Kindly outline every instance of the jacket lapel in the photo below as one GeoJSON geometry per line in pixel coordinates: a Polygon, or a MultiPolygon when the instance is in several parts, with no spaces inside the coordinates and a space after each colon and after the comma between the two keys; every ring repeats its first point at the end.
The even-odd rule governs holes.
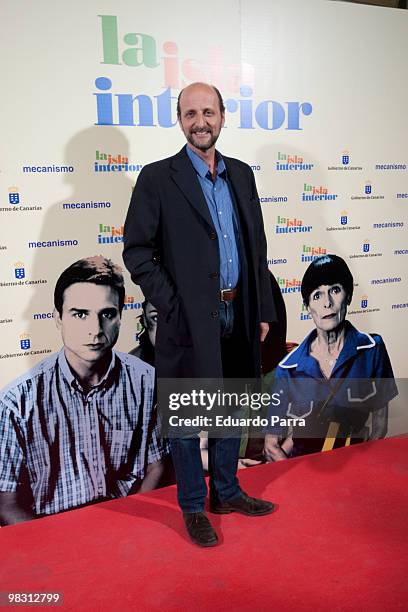
{"type": "Polygon", "coordinates": [[[250,228],[254,222],[251,213],[249,202],[250,197],[248,191],[248,179],[236,169],[229,159],[224,157],[224,161],[226,166],[228,179],[233,190],[236,202],[239,209],[240,216],[247,228],[250,228]]]}
{"type": "Polygon", "coordinates": [[[199,215],[203,218],[213,231],[215,230],[207,204],[203,193],[194,169],[188,157],[184,148],[172,159],[171,165],[172,173],[172,178],[176,184],[199,215]]]}

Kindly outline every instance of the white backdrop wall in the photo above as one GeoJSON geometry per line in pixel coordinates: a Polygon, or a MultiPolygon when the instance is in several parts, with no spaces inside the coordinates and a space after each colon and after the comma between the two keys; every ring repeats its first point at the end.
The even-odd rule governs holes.
{"type": "MultiPolygon", "coordinates": [[[[176,121],[175,100],[182,87],[197,79],[212,82],[220,88],[226,101],[226,126],[219,140],[220,152],[246,160],[254,169],[264,216],[270,268],[280,283],[288,311],[288,340],[300,342],[313,325],[301,305],[300,280],[312,256],[331,251],[346,259],[357,283],[348,318],[363,331],[382,333],[398,378],[408,376],[405,353],[407,317],[407,217],[408,197],[407,100],[408,14],[404,11],[316,0],[206,0],[205,9],[186,0],[141,2],[102,0],[62,2],[2,1],[2,128],[0,167],[0,271],[1,387],[62,345],[52,318],[54,284],[61,271],[79,258],[100,253],[121,264],[123,223],[132,189],[142,165],[174,153],[185,143],[176,121]]],[[[127,300],[118,347],[126,352],[135,346],[142,295],[126,275],[127,300]]],[[[403,406],[396,399],[394,412],[402,417],[403,406]]],[[[403,421],[394,420],[395,432],[403,421]]]]}

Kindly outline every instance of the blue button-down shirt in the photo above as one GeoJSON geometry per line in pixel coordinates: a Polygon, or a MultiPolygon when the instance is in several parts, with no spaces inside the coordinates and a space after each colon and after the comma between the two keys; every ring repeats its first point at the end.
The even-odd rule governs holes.
{"type": "Polygon", "coordinates": [[[240,269],[237,240],[238,232],[238,223],[234,203],[228,182],[225,164],[220,154],[216,153],[217,170],[215,180],[213,181],[208,165],[187,145],[186,150],[194,168],[207,203],[218,239],[220,259],[220,287],[224,289],[233,288],[238,284],[240,269]]]}
{"type": "Polygon", "coordinates": [[[157,461],[169,452],[167,443],[161,440],[154,410],[154,369],[136,357],[123,353],[113,352],[110,367],[100,383],[85,393],[71,372],[62,349],[59,353],[50,356],[4,389],[0,394],[0,491],[12,492],[28,481],[33,499],[32,509],[36,515],[51,514],[100,499],[126,496],[136,482],[144,477],[146,466],[157,461]]]}

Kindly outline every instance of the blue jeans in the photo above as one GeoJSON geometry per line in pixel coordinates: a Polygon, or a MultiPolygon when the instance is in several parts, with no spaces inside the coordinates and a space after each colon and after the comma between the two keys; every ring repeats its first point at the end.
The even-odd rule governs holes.
{"type": "MultiPolygon", "coordinates": [[[[207,487],[205,482],[201,456],[199,436],[187,438],[176,438],[170,440],[171,453],[176,475],[178,501],[183,512],[202,512],[207,494],[207,487]]],[[[240,438],[208,438],[208,459],[211,495],[223,501],[239,496],[241,492],[236,475],[238,456],[240,444],[240,438]]]]}
{"type": "MultiPolygon", "coordinates": [[[[178,501],[183,512],[203,512],[207,491],[201,457],[199,434],[194,434],[189,437],[170,439],[171,454],[176,476],[178,501]]],[[[240,443],[240,437],[228,438],[212,438],[208,437],[208,464],[210,480],[209,482],[211,495],[221,501],[226,501],[240,495],[241,492],[236,474],[240,443]]],[[[234,325],[234,302],[221,302],[220,311],[221,339],[227,339],[231,337],[234,325]]]]}

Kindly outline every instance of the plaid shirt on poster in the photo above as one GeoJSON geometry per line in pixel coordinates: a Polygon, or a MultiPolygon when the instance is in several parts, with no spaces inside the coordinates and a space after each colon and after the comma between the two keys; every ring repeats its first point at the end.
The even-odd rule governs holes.
{"type": "Polygon", "coordinates": [[[136,357],[123,353],[113,352],[110,367],[101,382],[85,394],[69,369],[63,348],[5,388],[0,394],[0,492],[14,492],[28,478],[33,497],[33,510],[37,515],[52,514],[99,499],[127,496],[135,482],[144,477],[146,466],[157,461],[168,453],[167,442],[160,439],[154,400],[154,369],[136,357]]]}

